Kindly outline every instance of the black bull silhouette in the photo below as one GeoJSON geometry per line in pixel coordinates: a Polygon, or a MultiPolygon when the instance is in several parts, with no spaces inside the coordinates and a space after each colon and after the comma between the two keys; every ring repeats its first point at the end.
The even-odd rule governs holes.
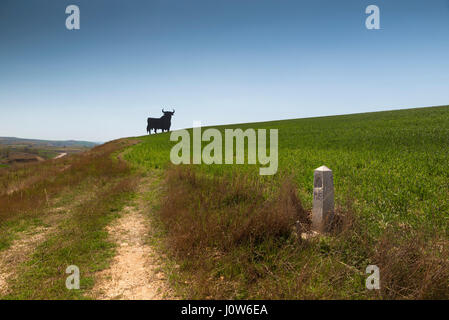
{"type": "Polygon", "coordinates": [[[147,121],[147,133],[151,134],[151,132],[152,128],[156,134],[157,130],[161,128],[162,132],[167,131],[167,133],[170,129],[171,123],[171,118],[174,114],[175,112],[174,108],[172,112],[168,111],[164,111],[164,109],[162,109],[163,115],[161,118],[148,118],[147,121]]]}

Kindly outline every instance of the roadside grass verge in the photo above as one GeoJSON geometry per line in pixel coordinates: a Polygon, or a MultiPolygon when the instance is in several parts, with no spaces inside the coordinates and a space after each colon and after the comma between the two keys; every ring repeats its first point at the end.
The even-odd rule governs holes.
{"type": "Polygon", "coordinates": [[[72,155],[56,160],[49,160],[44,162],[16,165],[9,168],[1,168],[0,174],[0,251],[8,248],[16,233],[22,231],[27,227],[40,223],[51,207],[56,206],[58,198],[67,194],[73,194],[74,190],[81,185],[90,183],[101,188],[113,177],[120,176],[126,176],[129,172],[127,164],[123,161],[118,162],[111,159],[112,153],[122,149],[131,144],[130,140],[122,139],[97,147],[82,154],[72,155]]]}
{"type": "Polygon", "coordinates": [[[10,289],[12,293],[2,298],[5,299],[81,299],[89,297],[88,293],[93,286],[95,273],[107,267],[115,252],[115,245],[108,240],[108,234],[105,228],[112,220],[119,217],[119,213],[125,203],[131,200],[134,194],[135,182],[134,176],[112,181],[93,198],[80,204],[74,211],[72,215],[59,226],[58,231],[36,248],[30,260],[25,263],[18,271],[18,277],[11,282],[10,289]],[[80,290],[68,290],[65,286],[65,280],[68,275],[65,271],[69,265],[76,265],[80,270],[80,290]]]}
{"type": "Polygon", "coordinates": [[[449,242],[437,227],[434,233],[429,233],[427,228],[413,228],[402,225],[391,226],[380,238],[355,214],[352,199],[337,208],[337,217],[330,234],[304,239],[300,235],[310,230],[310,212],[305,209],[298,198],[295,185],[288,179],[283,181],[277,192],[267,197],[267,186],[237,175],[231,179],[208,176],[190,167],[168,168],[159,212],[160,230],[159,235],[173,263],[180,267],[174,268],[167,264],[172,284],[183,297],[197,299],[442,299],[449,299],[449,242]],[[367,290],[364,282],[368,276],[365,272],[366,267],[371,264],[378,265],[381,273],[381,291],[367,290]]]}
{"type": "Polygon", "coordinates": [[[17,234],[25,231],[32,227],[44,226],[44,222],[40,218],[36,217],[35,218],[25,219],[12,219],[4,223],[0,227],[0,252],[10,247],[13,241],[17,238],[17,234]]]}
{"type": "Polygon", "coordinates": [[[120,139],[95,148],[85,153],[46,162],[36,165],[14,167],[11,171],[3,172],[0,179],[6,188],[0,194],[0,227],[7,232],[8,236],[0,235],[3,250],[8,248],[17,233],[34,224],[45,222],[47,216],[57,215],[62,208],[70,207],[70,212],[64,212],[62,219],[57,219],[57,229],[35,248],[27,261],[18,267],[8,284],[8,292],[2,299],[76,299],[89,298],[89,291],[94,282],[93,273],[107,267],[114,253],[114,246],[107,237],[106,225],[118,216],[123,205],[133,199],[137,178],[125,161],[116,158],[117,153],[133,143],[132,139],[120,139]],[[81,290],[69,290],[65,288],[66,268],[70,265],[79,266],[81,274],[81,290]]]}

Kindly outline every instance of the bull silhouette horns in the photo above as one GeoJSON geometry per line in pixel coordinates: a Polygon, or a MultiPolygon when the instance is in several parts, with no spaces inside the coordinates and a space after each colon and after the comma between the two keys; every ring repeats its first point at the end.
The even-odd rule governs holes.
{"type": "MultiPolygon", "coordinates": [[[[174,108],[172,113],[174,114],[175,113],[175,109],[174,108]]],[[[164,109],[162,109],[162,112],[165,113],[164,109]]]]}

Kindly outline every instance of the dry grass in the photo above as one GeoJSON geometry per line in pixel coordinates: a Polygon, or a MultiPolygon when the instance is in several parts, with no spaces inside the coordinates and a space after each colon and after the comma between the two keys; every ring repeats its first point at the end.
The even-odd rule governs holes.
{"type": "Polygon", "coordinates": [[[55,160],[49,160],[43,163],[20,164],[9,168],[2,168],[0,171],[0,185],[2,186],[0,190],[0,222],[5,220],[19,213],[26,213],[46,205],[51,198],[66,188],[70,188],[78,184],[87,177],[95,178],[99,178],[120,173],[125,175],[128,169],[124,162],[114,163],[111,161],[105,161],[109,155],[128,142],[125,140],[120,142],[109,143],[95,148],[85,153],[55,160]]]}
{"type": "Polygon", "coordinates": [[[447,238],[443,238],[436,234],[427,236],[420,231],[403,229],[390,230],[386,232],[380,240],[378,245],[376,254],[373,259],[382,271],[381,284],[381,293],[384,298],[391,299],[449,299],[449,242],[447,238]]]}
{"type": "Polygon", "coordinates": [[[179,167],[168,172],[167,179],[167,196],[162,206],[161,215],[164,222],[171,227],[169,228],[171,247],[180,254],[184,255],[202,251],[209,246],[225,251],[229,248],[243,244],[248,245],[255,245],[271,237],[281,237],[288,238],[296,221],[301,221],[304,226],[309,223],[308,215],[301,205],[297,197],[292,184],[287,180],[278,196],[274,199],[265,201],[263,186],[259,183],[247,184],[245,177],[236,177],[230,181],[223,179],[212,179],[199,175],[191,169],[184,170],[179,167]]]}
{"type": "MultiPolygon", "coordinates": [[[[96,272],[106,267],[114,254],[114,244],[108,240],[106,226],[114,219],[118,217],[123,205],[132,199],[138,178],[126,163],[115,154],[135,141],[129,140],[117,140],[95,148],[85,153],[43,163],[39,166],[30,165],[11,168],[9,172],[2,177],[5,183],[17,185],[21,184],[21,188],[10,193],[3,193],[0,198],[2,202],[0,224],[0,228],[9,231],[16,221],[29,221],[40,219],[56,205],[54,201],[66,190],[71,199],[76,199],[79,193],[92,192],[91,196],[71,204],[70,215],[65,216],[54,226],[55,231],[45,237],[41,243],[31,249],[24,262],[17,269],[14,276],[8,279],[8,293],[2,298],[9,299],[82,299],[93,285],[96,272]],[[82,271],[81,290],[66,290],[65,285],[65,267],[75,263],[82,271]],[[9,179],[15,176],[19,178],[9,179]]],[[[12,242],[11,238],[4,238],[3,250],[12,242]]]]}
{"type": "Polygon", "coordinates": [[[82,154],[72,155],[59,159],[42,162],[16,165],[8,168],[0,168],[0,232],[0,250],[7,248],[11,243],[7,228],[19,221],[29,221],[34,218],[41,218],[44,209],[50,206],[53,200],[65,191],[73,189],[88,180],[100,186],[105,184],[112,177],[129,175],[130,170],[125,162],[111,158],[111,154],[133,142],[129,140],[118,140],[95,148],[82,154]]]}
{"type": "Polygon", "coordinates": [[[303,207],[298,199],[295,185],[287,178],[277,192],[267,191],[267,185],[243,176],[235,176],[229,179],[212,177],[200,174],[190,167],[177,167],[168,170],[165,185],[165,197],[161,203],[160,218],[166,232],[166,241],[169,251],[179,266],[180,277],[174,277],[174,283],[186,298],[233,299],[237,298],[288,299],[441,299],[449,297],[449,243],[445,238],[424,230],[414,230],[398,226],[377,235],[356,213],[351,199],[337,209],[330,234],[303,240],[299,234],[310,230],[309,213],[303,207]],[[371,264],[379,265],[381,275],[381,291],[370,291],[365,288],[365,268],[371,264]]]}
{"type": "Polygon", "coordinates": [[[293,183],[287,178],[276,196],[269,198],[263,184],[256,181],[249,183],[245,176],[240,176],[229,179],[221,178],[211,178],[197,173],[192,168],[178,167],[168,170],[165,183],[166,195],[161,204],[160,218],[167,231],[167,244],[182,266],[180,272],[184,274],[184,281],[188,288],[185,294],[188,298],[233,298],[246,297],[248,288],[261,284],[266,278],[272,276],[275,268],[274,261],[279,250],[285,243],[291,241],[295,234],[297,225],[305,231],[309,228],[310,223],[309,214],[302,206],[296,195],[293,183]]]}

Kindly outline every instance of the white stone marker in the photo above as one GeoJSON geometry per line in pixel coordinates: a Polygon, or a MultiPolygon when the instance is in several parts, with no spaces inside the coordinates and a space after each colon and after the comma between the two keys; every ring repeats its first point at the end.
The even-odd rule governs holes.
{"type": "Polygon", "coordinates": [[[334,214],[334,196],[333,175],[331,170],[325,166],[322,166],[314,170],[313,206],[312,213],[312,229],[321,232],[327,231],[329,225],[332,221],[334,214]]]}

